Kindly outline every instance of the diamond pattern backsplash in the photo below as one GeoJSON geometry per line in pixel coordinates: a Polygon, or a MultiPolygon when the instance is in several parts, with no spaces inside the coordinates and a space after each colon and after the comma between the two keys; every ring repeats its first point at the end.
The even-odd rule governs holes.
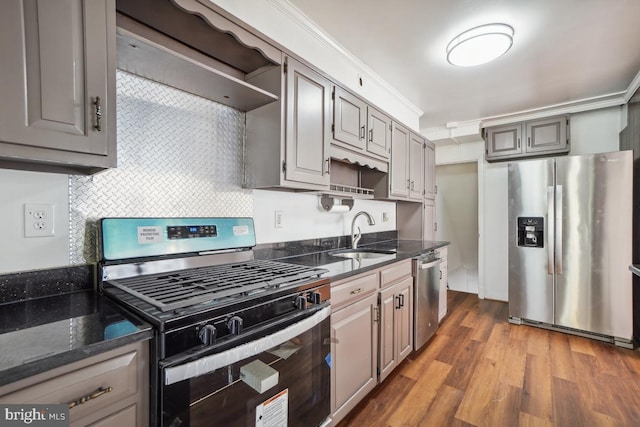
{"type": "Polygon", "coordinates": [[[242,189],[243,151],[245,116],[243,112],[176,89],[123,72],[117,71],[117,121],[118,167],[92,176],[69,176],[70,233],[70,263],[75,264],[96,261],[96,220],[103,217],[155,216],[159,217],[202,216],[238,216],[251,217],[253,213],[252,191],[242,189]]]}

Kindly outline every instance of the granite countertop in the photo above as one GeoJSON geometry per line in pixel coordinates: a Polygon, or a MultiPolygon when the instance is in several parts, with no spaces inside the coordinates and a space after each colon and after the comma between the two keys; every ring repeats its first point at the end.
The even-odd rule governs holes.
{"type": "MultiPolygon", "coordinates": [[[[86,265],[4,275],[0,275],[0,371],[0,386],[134,342],[149,339],[153,336],[152,327],[111,300],[94,290],[94,266],[86,265]]],[[[360,260],[336,256],[333,251],[347,249],[349,241],[343,237],[337,238],[263,245],[253,249],[255,259],[270,259],[329,270],[323,275],[335,281],[406,259],[412,258],[449,244],[443,241],[402,240],[393,235],[375,234],[364,235],[359,248],[395,252],[380,257],[360,260]]]]}
{"type": "MultiPolygon", "coordinates": [[[[121,308],[115,303],[95,291],[92,283],[80,283],[77,278],[69,279],[69,268],[0,276],[0,364],[0,386],[134,342],[152,338],[152,327],[121,308]],[[56,274],[63,275],[64,279],[56,278],[56,274]]],[[[85,281],[86,275],[80,275],[85,281]]]]}
{"type": "Polygon", "coordinates": [[[370,242],[359,245],[358,249],[368,250],[392,251],[396,253],[365,259],[354,259],[337,256],[334,252],[349,248],[338,245],[328,248],[324,245],[320,251],[300,254],[303,250],[286,246],[278,252],[273,250],[263,252],[254,250],[255,257],[263,259],[275,259],[284,262],[329,270],[323,276],[330,278],[333,282],[396,262],[415,257],[435,249],[447,246],[451,242],[443,241],[432,241],[392,239],[388,240],[370,242]]]}

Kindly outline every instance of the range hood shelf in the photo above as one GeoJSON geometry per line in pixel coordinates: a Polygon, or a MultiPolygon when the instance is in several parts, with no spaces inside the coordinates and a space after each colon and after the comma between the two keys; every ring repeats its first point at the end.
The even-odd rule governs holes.
{"type": "MultiPolygon", "coordinates": [[[[211,100],[244,111],[249,111],[278,100],[278,96],[248,83],[241,79],[243,74],[235,69],[195,50],[130,18],[119,14],[117,18],[117,67],[122,70],[211,100]]],[[[279,67],[278,64],[265,67],[279,67]]]]}

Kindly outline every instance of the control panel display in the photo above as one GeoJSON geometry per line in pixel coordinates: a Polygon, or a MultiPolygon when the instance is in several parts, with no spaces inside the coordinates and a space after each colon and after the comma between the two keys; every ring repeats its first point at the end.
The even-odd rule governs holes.
{"type": "Polygon", "coordinates": [[[190,225],[186,226],[167,226],[167,237],[169,240],[213,237],[217,237],[217,227],[214,225],[190,225]]]}

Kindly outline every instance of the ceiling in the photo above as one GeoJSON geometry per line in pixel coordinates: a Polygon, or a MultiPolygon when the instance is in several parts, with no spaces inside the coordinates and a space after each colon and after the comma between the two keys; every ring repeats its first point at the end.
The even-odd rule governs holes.
{"type": "Polygon", "coordinates": [[[420,124],[421,129],[443,126],[452,123],[491,118],[589,99],[593,101],[626,91],[640,69],[640,0],[403,0],[399,1],[365,0],[288,0],[300,11],[424,112],[420,124]],[[513,45],[510,51],[493,62],[475,67],[454,67],[446,61],[445,47],[454,36],[470,28],[492,22],[507,23],[515,29],[513,45]]]}

